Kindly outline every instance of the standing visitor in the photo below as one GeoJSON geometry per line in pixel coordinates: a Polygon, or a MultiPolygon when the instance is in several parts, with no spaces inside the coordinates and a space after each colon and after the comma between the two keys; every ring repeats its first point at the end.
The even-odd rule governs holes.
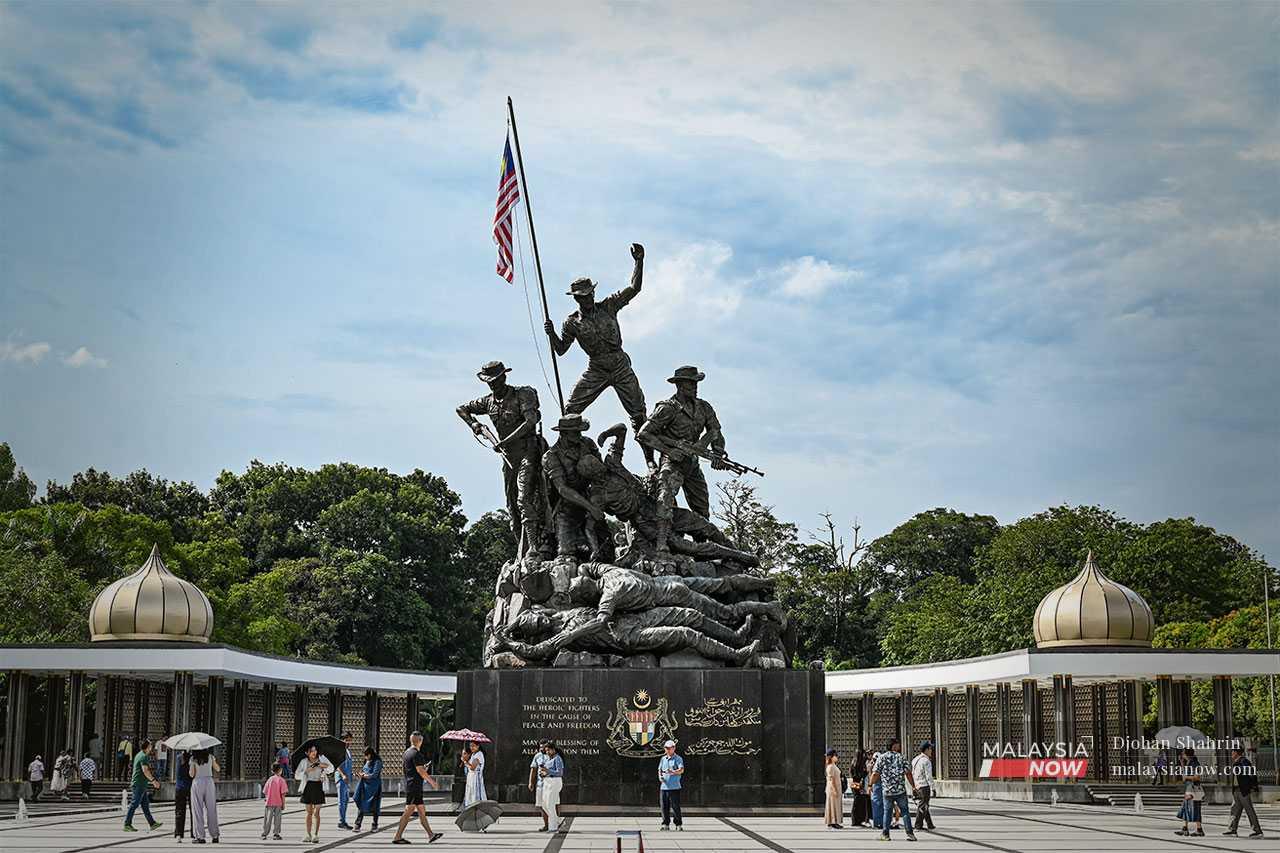
{"type": "Polygon", "coordinates": [[[192,753],[183,751],[175,756],[177,770],[175,780],[175,796],[174,800],[175,814],[175,824],[174,837],[180,841],[185,836],[187,814],[190,801],[190,795],[192,780],[189,769],[192,753]]]}
{"type": "Polygon", "coordinates": [[[122,736],[122,739],[117,749],[117,760],[118,768],[117,775],[125,779],[132,765],[134,749],[132,742],[127,734],[122,736]]]}
{"type": "Polygon", "coordinates": [[[88,756],[93,759],[95,764],[95,772],[102,767],[102,758],[103,740],[101,735],[95,732],[92,735],[88,743],[88,756]]]}
{"type": "Polygon", "coordinates": [[[901,753],[901,740],[893,736],[888,745],[888,750],[879,755],[873,773],[873,780],[881,783],[883,792],[882,839],[890,840],[890,824],[894,806],[900,809],[907,838],[912,841],[916,840],[912,826],[906,790],[908,784],[915,787],[911,774],[901,753]]]}
{"type": "Polygon", "coordinates": [[[869,766],[870,756],[866,750],[860,748],[850,768],[850,773],[854,795],[851,818],[853,826],[864,827],[871,818],[871,804],[869,778],[869,766]]]}
{"type": "Polygon", "coordinates": [[[213,843],[218,843],[220,835],[217,811],[216,788],[213,775],[220,770],[220,765],[207,749],[192,750],[188,771],[192,781],[189,798],[192,807],[193,825],[192,831],[193,843],[204,844],[206,833],[210,835],[213,843]]]}
{"type": "Polygon", "coordinates": [[[70,799],[67,793],[70,779],[71,767],[73,763],[68,750],[63,749],[54,761],[50,791],[65,801],[70,799]]]}
{"type": "Polygon", "coordinates": [[[41,755],[37,754],[27,768],[28,774],[28,778],[32,792],[32,801],[35,802],[39,800],[43,788],[44,774],[44,766],[41,755]]]}
{"type": "Polygon", "coordinates": [[[282,815],[288,791],[288,785],[284,777],[284,767],[278,763],[272,765],[272,774],[263,786],[264,806],[264,818],[261,839],[266,840],[270,831],[273,840],[282,840],[282,815]]]}
{"type": "Polygon", "coordinates": [[[887,825],[884,812],[883,785],[874,772],[881,753],[875,752],[871,757],[869,768],[869,780],[871,787],[870,800],[871,804],[872,824],[874,828],[883,830],[887,825]]]}
{"type": "Polygon", "coordinates": [[[87,800],[91,797],[93,783],[96,777],[97,765],[91,754],[86,753],[78,767],[82,797],[83,800],[87,800]]]}
{"type": "Polygon", "coordinates": [[[304,842],[319,842],[318,834],[320,826],[320,810],[325,803],[324,776],[333,772],[334,767],[328,758],[320,755],[317,747],[313,743],[299,761],[295,777],[303,784],[299,802],[304,804],[306,813],[304,842]]]}
{"type": "Polygon", "coordinates": [[[551,824],[551,831],[558,832],[560,827],[560,814],[559,810],[560,794],[563,786],[564,762],[554,741],[549,741],[547,745],[547,760],[539,772],[543,780],[542,791],[543,800],[542,807],[546,813],[551,824]]]}
{"type": "Polygon", "coordinates": [[[1235,786],[1232,791],[1233,799],[1229,828],[1223,835],[1236,836],[1242,812],[1247,813],[1252,830],[1249,838],[1262,838],[1263,834],[1257,814],[1251,799],[1252,792],[1258,788],[1257,776],[1255,767],[1245,756],[1242,749],[1237,745],[1231,749],[1232,766],[1235,778],[1235,786]]]}
{"type": "Polygon", "coordinates": [[[290,771],[292,766],[290,750],[286,742],[281,741],[276,752],[276,761],[286,768],[286,771],[290,771]]]}
{"type": "Polygon", "coordinates": [[[540,771],[545,765],[547,760],[546,749],[548,740],[540,740],[530,763],[529,790],[535,794],[535,803],[542,817],[543,825],[540,831],[548,831],[549,827],[547,813],[542,807],[543,799],[542,795],[543,777],[540,771]]]}
{"type": "Polygon", "coordinates": [[[137,831],[132,825],[132,820],[136,810],[140,807],[152,831],[162,824],[154,819],[150,810],[150,799],[152,790],[160,788],[160,783],[151,767],[154,754],[153,744],[144,739],[140,743],[132,765],[131,788],[131,798],[124,822],[123,830],[127,832],[137,831]]]}
{"type": "Polygon", "coordinates": [[[355,793],[355,800],[358,812],[355,827],[358,832],[361,828],[363,819],[366,814],[372,814],[372,831],[377,831],[381,805],[383,761],[373,747],[366,747],[364,754],[365,761],[357,774],[359,780],[355,793]]]}
{"type": "Polygon", "coordinates": [[[933,768],[933,746],[931,742],[926,741],[921,744],[919,752],[912,762],[911,769],[911,774],[919,801],[917,809],[917,824],[923,829],[933,830],[935,827],[931,817],[930,802],[932,794],[933,768]]]}
{"type": "Polygon", "coordinates": [[[159,779],[168,780],[168,749],[163,737],[156,742],[156,754],[157,774],[159,779]]]}
{"type": "Polygon", "coordinates": [[[838,752],[830,747],[825,754],[825,771],[826,786],[825,791],[826,797],[824,815],[824,821],[829,829],[843,829],[842,792],[840,786],[840,773],[838,763],[838,752]]]}
{"type": "Polygon", "coordinates": [[[433,832],[428,821],[424,800],[424,782],[439,790],[439,785],[430,774],[430,763],[421,748],[423,740],[421,732],[415,731],[410,734],[410,747],[404,752],[403,763],[405,804],[392,844],[406,844],[411,843],[402,836],[410,820],[416,813],[421,824],[428,835],[428,845],[441,837],[443,833],[433,832]]]}
{"type": "Polygon", "coordinates": [[[466,808],[474,804],[487,799],[483,777],[485,758],[478,742],[470,741],[465,746],[461,756],[461,763],[466,773],[463,807],[466,808]]]}
{"type": "Polygon", "coordinates": [[[685,769],[683,760],[676,752],[676,742],[668,739],[664,744],[664,756],[659,760],[658,777],[660,784],[662,819],[661,830],[668,830],[673,819],[677,831],[683,831],[680,799],[682,787],[682,777],[685,769]]]}
{"type": "Polygon", "coordinates": [[[339,820],[338,828],[350,830],[354,828],[347,822],[347,811],[351,793],[349,781],[352,773],[353,759],[351,748],[353,737],[351,732],[347,731],[341,736],[345,749],[345,759],[337,769],[339,779],[337,788],[339,820]]]}
{"type": "Polygon", "coordinates": [[[1204,836],[1202,821],[1202,803],[1204,796],[1204,790],[1201,781],[1199,761],[1193,749],[1189,748],[1179,753],[1177,772],[1182,779],[1184,788],[1183,803],[1177,816],[1183,820],[1183,827],[1174,834],[1181,836],[1204,836]],[[1194,832],[1190,831],[1189,825],[1192,821],[1197,825],[1194,832]]]}

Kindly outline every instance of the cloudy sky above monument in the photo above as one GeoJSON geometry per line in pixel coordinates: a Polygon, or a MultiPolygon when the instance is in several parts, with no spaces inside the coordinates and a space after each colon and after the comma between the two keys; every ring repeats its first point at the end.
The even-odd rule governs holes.
{"type": "MultiPolygon", "coordinates": [[[[1278,557],[1280,357],[1280,85],[1275,7],[1267,4],[565,4],[523,14],[510,4],[9,4],[0,5],[0,210],[0,436],[39,482],[93,466],[121,474],[136,468],[209,486],[221,469],[241,470],[252,458],[311,467],[337,460],[445,475],[473,517],[502,503],[497,460],[474,444],[452,409],[484,391],[473,372],[492,357],[513,366],[512,380],[538,386],[548,424],[553,413],[522,288],[496,278],[490,228],[509,93],[515,100],[554,318],[572,309],[565,284],[589,274],[610,290],[626,283],[632,240],[648,248],[645,291],[622,315],[624,337],[652,406],[675,365],[699,364],[735,457],[765,469],[761,497],[806,529],[826,510],[876,536],[919,511],[941,505],[1011,521],[1058,503],[1098,503],[1139,521],[1191,515],[1278,557]]],[[[587,413],[597,429],[625,418],[610,394],[587,413]]],[[[577,348],[561,362],[567,386],[585,364],[577,348]]]]}

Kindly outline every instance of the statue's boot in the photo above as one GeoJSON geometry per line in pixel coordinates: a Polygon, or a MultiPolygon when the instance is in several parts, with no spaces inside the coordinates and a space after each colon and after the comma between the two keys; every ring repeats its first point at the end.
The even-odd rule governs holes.
{"type": "Polygon", "coordinates": [[[714,640],[730,645],[735,648],[747,642],[751,632],[752,624],[752,617],[748,616],[742,628],[735,631],[722,623],[704,615],[701,625],[697,629],[714,640]]]}
{"type": "Polygon", "coordinates": [[[787,623],[785,612],[780,602],[758,602],[744,601],[729,606],[740,616],[752,614],[768,617],[774,620],[784,627],[787,623]]]}
{"type": "Polygon", "coordinates": [[[656,520],[655,550],[660,555],[666,555],[670,553],[668,541],[671,525],[670,519],[660,518],[656,520]]]}

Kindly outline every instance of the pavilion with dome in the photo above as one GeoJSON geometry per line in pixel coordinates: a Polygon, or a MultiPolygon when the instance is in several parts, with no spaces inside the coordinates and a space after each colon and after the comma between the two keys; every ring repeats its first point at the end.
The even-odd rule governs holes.
{"type": "MultiPolygon", "coordinates": [[[[1280,654],[1267,649],[1158,649],[1151,646],[1155,626],[1150,607],[1136,592],[1106,577],[1091,551],[1074,579],[1045,595],[1035,610],[1033,629],[1036,646],[1004,653],[937,663],[827,672],[828,736],[845,761],[859,749],[884,750],[889,736],[901,736],[905,754],[912,755],[926,739],[935,745],[934,765],[943,795],[983,795],[977,786],[992,744],[1007,754],[1025,754],[1031,744],[1057,743],[1082,745],[1089,758],[1087,775],[1079,781],[1096,783],[1140,781],[1124,777],[1121,768],[1154,758],[1146,749],[1127,746],[1143,740],[1143,715],[1153,691],[1158,711],[1158,728],[1192,725],[1191,686],[1197,679],[1212,682],[1215,731],[1203,733],[1220,742],[1235,736],[1232,715],[1233,678],[1280,674],[1280,654]]],[[[1005,787],[1021,787],[1026,800],[1048,795],[1047,787],[1038,793],[1029,779],[1005,781],[1005,787]]]]}
{"type": "Polygon", "coordinates": [[[279,742],[293,746],[310,737],[352,731],[355,750],[370,745],[386,755],[403,750],[409,732],[417,727],[419,700],[454,695],[455,675],[318,662],[268,655],[210,642],[215,618],[207,596],[193,584],[172,574],[155,548],[138,570],[110,584],[95,598],[89,614],[90,642],[83,644],[0,646],[0,668],[7,676],[4,740],[0,747],[0,786],[23,779],[26,766],[39,753],[48,767],[64,747],[84,755],[94,734],[99,735],[106,779],[119,777],[112,756],[123,737],[137,742],[192,730],[210,733],[224,741],[218,750],[227,780],[261,780],[267,773],[279,742]],[[32,700],[38,684],[42,687],[39,703],[32,700]]]}

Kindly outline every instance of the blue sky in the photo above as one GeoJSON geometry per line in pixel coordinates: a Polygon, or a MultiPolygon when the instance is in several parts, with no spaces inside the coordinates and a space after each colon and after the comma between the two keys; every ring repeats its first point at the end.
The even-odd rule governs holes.
{"type": "MultiPolygon", "coordinates": [[[[453,406],[482,392],[473,371],[490,357],[506,360],[516,381],[539,386],[548,423],[555,405],[541,374],[522,289],[495,278],[489,232],[509,94],[515,98],[554,317],[570,311],[564,284],[585,273],[611,288],[626,283],[632,240],[649,250],[645,291],[622,316],[624,336],[652,406],[676,364],[700,364],[735,456],[767,471],[760,493],[783,516],[811,529],[826,510],[876,536],[920,510],[942,505],[1012,520],[1058,503],[1100,503],[1138,521],[1191,515],[1276,556],[1279,552],[1280,88],[1275,7],[1264,4],[565,4],[522,15],[512,4],[8,4],[0,5],[0,432],[33,478],[64,480],[89,465],[121,473],[138,468],[208,486],[221,469],[240,470],[253,458],[312,467],[335,460],[444,474],[474,516],[501,503],[499,470],[454,417],[453,406]]],[[[587,413],[600,429],[623,417],[611,396],[587,413]]],[[[561,362],[568,382],[584,365],[577,349],[561,362]]]]}

